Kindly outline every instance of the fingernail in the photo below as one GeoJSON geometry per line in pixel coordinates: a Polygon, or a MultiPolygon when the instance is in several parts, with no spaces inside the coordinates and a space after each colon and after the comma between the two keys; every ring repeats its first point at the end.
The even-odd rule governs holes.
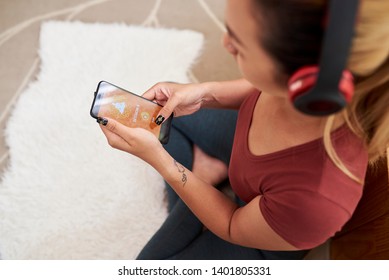
{"type": "Polygon", "coordinates": [[[98,117],[97,120],[98,123],[104,126],[106,126],[108,124],[108,120],[104,118],[98,117]]]}
{"type": "Polygon", "coordinates": [[[157,125],[161,125],[162,123],[165,119],[166,118],[161,115],[160,115],[156,118],[155,122],[157,125]]]}

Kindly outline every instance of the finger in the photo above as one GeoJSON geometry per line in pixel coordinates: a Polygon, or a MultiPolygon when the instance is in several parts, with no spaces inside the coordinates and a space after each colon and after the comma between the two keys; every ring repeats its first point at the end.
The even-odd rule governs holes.
{"type": "MultiPolygon", "coordinates": [[[[107,118],[99,118],[98,117],[97,122],[108,131],[118,136],[119,137],[129,145],[130,142],[132,138],[131,130],[132,129],[128,127],[113,119],[107,118]]],[[[114,139],[114,137],[111,137],[111,138],[107,140],[114,139]]],[[[114,141],[113,145],[114,144],[119,141],[114,141]]],[[[112,147],[111,143],[109,143],[112,147]]]]}
{"type": "Polygon", "coordinates": [[[155,100],[157,97],[157,91],[160,86],[160,83],[159,83],[155,85],[146,91],[142,96],[143,97],[150,100],[155,100]]]}
{"type": "Polygon", "coordinates": [[[131,137],[130,128],[125,127],[125,126],[118,122],[112,119],[106,118],[99,118],[98,121],[103,132],[107,139],[109,145],[114,148],[124,151],[130,152],[131,145],[130,143],[132,138],[131,137]]]}
{"type": "Polygon", "coordinates": [[[150,89],[143,94],[142,97],[143,97],[149,100],[155,100],[156,96],[155,90],[152,88],[150,89]]]}
{"type": "Polygon", "coordinates": [[[98,118],[97,121],[109,131],[117,135],[126,140],[127,139],[131,137],[130,129],[119,122],[113,119],[104,117],[105,118],[98,118]]]}
{"type": "Polygon", "coordinates": [[[179,100],[177,96],[173,96],[169,99],[168,99],[165,105],[160,111],[155,121],[156,125],[160,125],[167,119],[172,115],[175,109],[179,103],[179,100]]]}
{"type": "Polygon", "coordinates": [[[100,128],[101,126],[102,131],[107,139],[109,145],[114,148],[121,150],[126,150],[126,149],[128,146],[128,144],[123,138],[116,134],[110,131],[104,126],[101,125],[100,128]]]}

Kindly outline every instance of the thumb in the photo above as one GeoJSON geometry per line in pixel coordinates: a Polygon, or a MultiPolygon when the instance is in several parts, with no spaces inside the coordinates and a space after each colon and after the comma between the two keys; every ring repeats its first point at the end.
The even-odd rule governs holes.
{"type": "Polygon", "coordinates": [[[102,118],[98,117],[97,122],[103,126],[107,130],[123,138],[125,138],[129,136],[128,128],[119,122],[113,119],[107,118],[106,117],[102,118]]]}
{"type": "Polygon", "coordinates": [[[127,128],[120,123],[112,119],[104,118],[98,118],[97,121],[101,126],[100,126],[103,132],[107,139],[110,146],[114,148],[131,153],[131,140],[130,129],[127,128]]]}
{"type": "Polygon", "coordinates": [[[154,88],[150,88],[150,89],[146,91],[146,92],[142,94],[142,97],[147,99],[150,100],[154,100],[156,97],[155,89],[154,88]]]}
{"type": "Polygon", "coordinates": [[[172,98],[168,99],[165,105],[160,111],[155,121],[155,122],[157,125],[161,125],[164,121],[172,115],[176,107],[179,103],[177,98],[171,97],[172,98]]]}

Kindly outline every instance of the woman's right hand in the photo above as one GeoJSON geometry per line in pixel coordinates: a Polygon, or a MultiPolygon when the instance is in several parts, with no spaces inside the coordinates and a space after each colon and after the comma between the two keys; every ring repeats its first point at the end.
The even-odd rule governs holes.
{"type": "Polygon", "coordinates": [[[206,84],[181,84],[169,82],[162,82],[158,83],[148,90],[143,94],[144,98],[154,101],[163,106],[159,114],[161,116],[165,119],[169,117],[173,112],[175,116],[180,116],[192,114],[200,109],[202,104],[205,100],[205,96],[208,90],[206,84]]]}

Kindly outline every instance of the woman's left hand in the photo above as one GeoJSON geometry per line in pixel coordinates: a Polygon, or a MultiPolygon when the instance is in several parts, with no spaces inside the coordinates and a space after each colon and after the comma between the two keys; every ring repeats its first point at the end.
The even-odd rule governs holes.
{"type": "Polygon", "coordinates": [[[160,152],[165,151],[162,145],[156,137],[150,132],[144,129],[140,128],[129,128],[118,122],[113,119],[105,118],[99,122],[101,128],[107,139],[110,146],[117,149],[127,152],[136,156],[142,159],[152,165],[158,159],[160,152]]]}

